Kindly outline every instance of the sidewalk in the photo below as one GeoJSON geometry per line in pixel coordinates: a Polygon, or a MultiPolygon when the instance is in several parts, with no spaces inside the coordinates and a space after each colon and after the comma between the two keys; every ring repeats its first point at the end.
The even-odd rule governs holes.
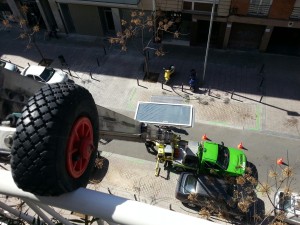
{"type": "MultiPolygon", "coordinates": [[[[205,49],[177,46],[165,45],[166,55],[162,57],[155,57],[150,54],[149,71],[155,73],[159,73],[158,83],[143,82],[144,74],[143,69],[143,57],[133,48],[129,47],[127,52],[120,52],[118,46],[110,46],[106,43],[104,51],[101,41],[95,38],[83,40],[72,36],[46,41],[41,37],[36,42],[43,53],[45,58],[49,58],[54,60],[51,66],[61,68],[58,56],[63,55],[71,70],[75,82],[86,87],[93,95],[97,104],[134,116],[137,101],[150,101],[152,96],[175,96],[182,100],[182,103],[192,104],[195,108],[195,122],[249,130],[260,131],[276,135],[300,139],[299,124],[300,106],[299,102],[300,96],[300,80],[298,74],[300,70],[300,58],[287,56],[263,54],[252,52],[239,52],[210,49],[209,54],[204,86],[200,88],[199,93],[191,93],[188,89],[188,78],[190,69],[195,68],[198,72],[198,78],[202,77],[205,49]],[[176,66],[176,71],[169,86],[164,85],[162,90],[163,68],[172,64],[176,66]],[[263,73],[259,73],[263,65],[263,73]],[[185,87],[182,93],[182,83],[185,87]],[[136,82],[139,78],[139,86],[136,82]]],[[[34,48],[25,51],[26,42],[16,39],[18,33],[1,31],[1,38],[0,57],[6,60],[10,60],[21,67],[26,67],[27,63],[36,64],[42,59],[34,48]]]]}

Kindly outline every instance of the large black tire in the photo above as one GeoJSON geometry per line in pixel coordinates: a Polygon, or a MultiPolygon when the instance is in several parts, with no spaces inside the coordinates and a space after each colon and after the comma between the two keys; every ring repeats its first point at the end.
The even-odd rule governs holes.
{"type": "Polygon", "coordinates": [[[34,96],[29,99],[27,105],[23,108],[21,117],[18,121],[16,131],[13,140],[11,163],[12,173],[13,178],[18,187],[24,190],[38,195],[49,196],[54,196],[69,192],[81,187],[85,187],[88,182],[90,173],[93,168],[97,150],[99,138],[99,125],[97,109],[94,101],[90,93],[84,88],[72,83],[60,83],[42,87],[34,96]],[[70,154],[75,150],[79,152],[70,154]],[[76,174],[76,170],[82,173],[76,174]],[[73,133],[75,129],[77,136],[73,133]]]}

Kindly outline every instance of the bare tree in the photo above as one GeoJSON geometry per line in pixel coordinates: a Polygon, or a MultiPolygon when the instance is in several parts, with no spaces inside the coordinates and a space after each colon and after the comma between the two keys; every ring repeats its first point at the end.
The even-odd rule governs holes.
{"type": "MultiPolygon", "coordinates": [[[[281,163],[271,168],[269,172],[267,182],[260,182],[258,178],[256,167],[252,163],[246,168],[246,172],[243,176],[235,177],[224,177],[225,182],[230,186],[235,186],[231,199],[227,203],[229,207],[233,207],[238,214],[245,215],[249,224],[261,224],[284,225],[287,214],[285,210],[280,210],[274,201],[274,196],[278,194],[280,190],[283,194],[279,196],[279,201],[284,201],[285,198],[290,197],[293,191],[292,187],[294,179],[294,169],[287,163],[281,163]],[[264,210],[264,202],[256,196],[259,193],[267,197],[272,208],[266,212],[264,210]]],[[[212,216],[215,216],[231,220],[233,215],[228,214],[228,208],[221,207],[219,203],[220,199],[207,199],[204,204],[199,202],[199,196],[193,192],[188,196],[188,200],[192,203],[198,205],[205,205],[205,207],[201,207],[199,213],[200,216],[208,219],[212,216]]]]}
{"type": "Polygon", "coordinates": [[[139,37],[141,42],[135,41],[135,46],[144,58],[144,62],[145,68],[147,75],[149,75],[148,56],[148,51],[154,51],[156,56],[161,56],[165,55],[161,44],[163,32],[166,32],[172,34],[174,38],[178,38],[181,35],[178,30],[172,32],[170,29],[174,24],[180,22],[180,17],[171,19],[166,16],[163,12],[157,11],[151,15],[147,15],[144,11],[140,10],[135,10],[131,12],[130,21],[122,19],[121,22],[122,27],[122,31],[116,33],[116,37],[110,37],[109,40],[110,44],[117,44],[121,46],[121,51],[127,51],[127,47],[128,41],[133,39],[137,40],[139,37]]]}
{"type": "Polygon", "coordinates": [[[42,62],[46,60],[40,49],[37,44],[35,38],[36,34],[40,31],[40,27],[38,23],[34,25],[35,26],[29,27],[27,18],[27,14],[29,9],[27,5],[22,5],[20,8],[21,16],[23,17],[19,18],[16,18],[12,15],[7,19],[2,20],[2,24],[8,29],[13,28],[13,24],[9,21],[16,21],[18,25],[18,29],[20,29],[20,33],[18,38],[22,39],[27,41],[26,45],[26,49],[31,49],[33,46],[37,50],[42,59],[41,63],[42,62]]]}

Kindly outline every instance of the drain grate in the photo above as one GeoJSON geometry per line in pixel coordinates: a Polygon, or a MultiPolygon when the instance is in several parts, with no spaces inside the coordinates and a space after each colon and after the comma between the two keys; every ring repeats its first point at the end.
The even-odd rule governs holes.
{"type": "Polygon", "coordinates": [[[145,81],[152,82],[156,83],[154,82],[158,82],[159,74],[161,73],[157,73],[149,72],[148,76],[146,71],[143,79],[145,81]]]}

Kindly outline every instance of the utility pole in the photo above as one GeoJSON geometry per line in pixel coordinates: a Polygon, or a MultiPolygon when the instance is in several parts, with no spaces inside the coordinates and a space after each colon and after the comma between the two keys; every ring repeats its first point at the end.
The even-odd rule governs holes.
{"type": "Polygon", "coordinates": [[[213,22],[215,8],[216,0],[214,0],[213,3],[212,9],[211,12],[210,23],[208,37],[206,50],[204,64],[203,73],[202,82],[204,82],[206,72],[207,60],[209,48],[210,42],[211,33],[213,22]]]}

